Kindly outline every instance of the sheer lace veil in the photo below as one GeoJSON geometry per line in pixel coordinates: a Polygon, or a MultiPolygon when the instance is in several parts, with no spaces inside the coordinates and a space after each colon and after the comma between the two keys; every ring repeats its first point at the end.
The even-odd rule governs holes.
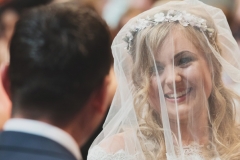
{"type": "Polygon", "coordinates": [[[224,84],[222,80],[222,72],[226,73],[234,82],[240,83],[240,55],[239,48],[233,37],[225,16],[221,10],[205,4],[197,0],[186,0],[184,1],[173,1],[144,12],[130,20],[121,30],[115,38],[112,45],[112,50],[114,58],[114,68],[118,83],[118,87],[101,133],[95,140],[90,149],[88,158],[91,159],[98,154],[96,148],[101,148],[101,154],[105,153],[114,156],[122,155],[123,159],[149,160],[162,159],[174,160],[179,159],[183,160],[192,159],[240,159],[240,145],[239,128],[235,117],[240,115],[236,110],[240,103],[238,95],[224,84]]]}

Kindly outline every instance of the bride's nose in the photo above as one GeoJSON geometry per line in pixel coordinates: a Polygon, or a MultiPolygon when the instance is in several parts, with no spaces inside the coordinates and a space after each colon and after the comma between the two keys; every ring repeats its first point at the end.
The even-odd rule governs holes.
{"type": "Polygon", "coordinates": [[[173,86],[175,82],[176,85],[177,84],[182,81],[182,79],[181,75],[180,75],[178,70],[174,69],[172,69],[167,71],[166,70],[165,77],[165,83],[169,86],[173,86]]]}

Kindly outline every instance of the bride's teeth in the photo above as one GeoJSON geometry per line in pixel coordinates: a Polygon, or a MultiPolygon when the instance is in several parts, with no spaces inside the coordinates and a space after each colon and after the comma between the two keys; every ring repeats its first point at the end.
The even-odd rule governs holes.
{"type": "MultiPolygon", "coordinates": [[[[180,97],[188,93],[190,89],[186,89],[188,90],[185,90],[181,92],[177,92],[176,94],[176,98],[180,97]]],[[[168,94],[167,96],[170,98],[175,98],[175,95],[173,94],[168,94]]]]}

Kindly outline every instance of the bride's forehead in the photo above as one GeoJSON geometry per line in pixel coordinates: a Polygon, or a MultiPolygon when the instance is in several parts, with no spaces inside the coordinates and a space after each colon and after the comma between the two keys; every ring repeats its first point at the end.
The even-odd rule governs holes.
{"type": "Polygon", "coordinates": [[[170,33],[159,47],[156,52],[155,54],[157,55],[161,55],[168,54],[166,55],[173,54],[185,50],[196,50],[196,48],[190,39],[187,37],[181,32],[177,32],[173,33],[170,33]]]}

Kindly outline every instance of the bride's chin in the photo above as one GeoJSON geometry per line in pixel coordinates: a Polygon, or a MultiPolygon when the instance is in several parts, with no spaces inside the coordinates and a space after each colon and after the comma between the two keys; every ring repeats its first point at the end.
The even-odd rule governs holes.
{"type": "MultiPolygon", "coordinates": [[[[168,107],[167,112],[168,113],[163,113],[163,115],[167,114],[169,118],[170,122],[171,120],[176,121],[178,119],[184,121],[189,119],[189,114],[192,114],[192,109],[190,108],[187,107],[189,106],[179,106],[182,108],[178,108],[176,111],[176,106],[172,106],[172,107],[170,110],[168,107]]],[[[158,108],[154,107],[156,108],[153,108],[153,109],[158,116],[159,114],[159,117],[162,117],[162,112],[161,114],[162,110],[161,112],[160,107],[158,108]]]]}
{"type": "Polygon", "coordinates": [[[190,106],[184,105],[180,105],[178,106],[173,106],[170,108],[169,106],[167,113],[168,111],[168,115],[170,119],[177,119],[181,120],[190,118],[189,117],[189,114],[192,114],[192,108],[190,106]]]}

